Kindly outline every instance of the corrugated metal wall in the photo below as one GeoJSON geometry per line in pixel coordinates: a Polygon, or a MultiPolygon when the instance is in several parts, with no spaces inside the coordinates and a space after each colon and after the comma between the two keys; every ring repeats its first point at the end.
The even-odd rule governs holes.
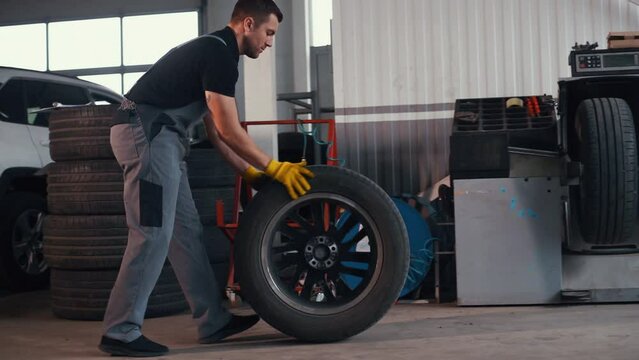
{"type": "Polygon", "coordinates": [[[392,194],[421,191],[448,174],[448,148],[453,104],[457,98],[547,94],[557,95],[557,79],[570,76],[567,56],[574,43],[599,42],[601,48],[607,48],[606,37],[609,31],[639,31],[639,7],[625,0],[462,0],[334,0],[333,41],[336,118],[338,122],[339,150],[349,167],[370,177],[392,194]]]}

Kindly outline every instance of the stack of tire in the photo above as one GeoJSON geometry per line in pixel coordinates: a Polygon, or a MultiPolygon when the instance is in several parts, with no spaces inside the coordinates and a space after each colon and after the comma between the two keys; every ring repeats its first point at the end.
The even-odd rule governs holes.
{"type": "Polygon", "coordinates": [[[236,174],[234,170],[216,149],[212,148],[208,140],[192,146],[186,160],[187,165],[189,182],[196,207],[198,211],[203,228],[203,240],[208,256],[210,264],[216,277],[219,290],[223,293],[226,286],[229,267],[230,241],[217,225],[216,200],[222,200],[224,204],[224,218],[226,222],[231,222],[233,211],[233,206],[236,178],[236,174]]]}
{"type": "MultiPolygon", "coordinates": [[[[126,248],[128,231],[124,213],[122,170],[114,158],[109,141],[110,128],[117,105],[104,105],[57,110],[50,116],[50,154],[55,162],[50,165],[47,178],[47,198],[49,213],[44,222],[44,255],[51,269],[51,287],[52,309],[56,316],[67,319],[86,320],[102,320],[110,293],[117,276],[122,257],[126,248]]],[[[180,287],[168,261],[150,297],[146,317],[154,317],[183,312],[188,307],[180,287]]]]}

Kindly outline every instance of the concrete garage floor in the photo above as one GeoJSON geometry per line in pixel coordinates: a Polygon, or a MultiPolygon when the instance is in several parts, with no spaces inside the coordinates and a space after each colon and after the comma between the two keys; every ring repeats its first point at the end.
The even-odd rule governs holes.
{"type": "MultiPolygon", "coordinates": [[[[360,335],[339,343],[321,345],[300,343],[280,333],[262,321],[248,331],[215,345],[200,345],[195,342],[195,327],[188,314],[146,320],[144,330],[147,336],[169,346],[172,351],[162,359],[314,359],[509,359],[639,359],[639,304],[513,307],[483,307],[461,308],[454,305],[414,304],[398,304],[376,325],[360,335]]],[[[55,318],[51,313],[47,291],[0,296],[0,359],[90,359],[107,358],[97,349],[101,323],[63,320],[55,318]]],[[[245,308],[238,308],[235,312],[250,312],[245,308]]]]}

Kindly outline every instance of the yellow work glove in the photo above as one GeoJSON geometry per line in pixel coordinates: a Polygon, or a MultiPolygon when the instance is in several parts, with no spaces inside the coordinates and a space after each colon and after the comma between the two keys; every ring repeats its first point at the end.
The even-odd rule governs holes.
{"type": "Polygon", "coordinates": [[[314,174],[309,169],[305,168],[307,162],[305,161],[299,163],[281,162],[271,160],[268,164],[264,172],[267,175],[284,185],[290,197],[294,200],[306,193],[311,187],[306,178],[313,178],[314,174]]]}
{"type": "Polygon", "coordinates": [[[259,191],[269,180],[269,177],[262,171],[258,170],[252,166],[248,165],[250,166],[242,173],[242,177],[250,186],[259,191]]]}

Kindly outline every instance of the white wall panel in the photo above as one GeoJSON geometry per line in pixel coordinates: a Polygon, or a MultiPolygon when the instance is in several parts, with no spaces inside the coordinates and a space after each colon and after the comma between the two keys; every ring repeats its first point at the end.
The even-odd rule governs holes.
{"type": "Polygon", "coordinates": [[[567,59],[570,49],[575,42],[598,41],[601,49],[606,47],[606,37],[609,31],[624,31],[639,30],[639,7],[626,0],[515,0],[334,0],[334,50],[336,89],[336,107],[344,108],[431,103],[448,103],[462,97],[479,97],[537,93],[555,94],[557,78],[570,75],[567,59]]]}
{"type": "Polygon", "coordinates": [[[568,55],[574,43],[599,42],[600,48],[607,48],[606,38],[609,31],[639,31],[639,6],[625,0],[333,0],[333,48],[336,118],[340,127],[338,133],[342,157],[346,158],[348,166],[370,177],[391,193],[422,191],[448,173],[448,146],[453,104],[457,98],[515,96],[547,93],[557,97],[557,80],[569,76],[568,55]]]}

